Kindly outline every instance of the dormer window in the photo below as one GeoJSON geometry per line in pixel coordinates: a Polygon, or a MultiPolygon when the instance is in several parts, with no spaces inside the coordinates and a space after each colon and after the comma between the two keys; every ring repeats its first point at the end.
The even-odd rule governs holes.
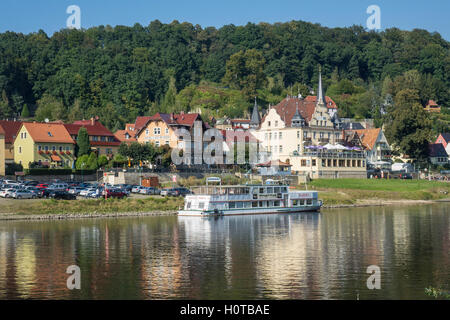
{"type": "Polygon", "coordinates": [[[48,136],[50,137],[54,137],[53,136],[51,132],[48,132],[48,136]]]}

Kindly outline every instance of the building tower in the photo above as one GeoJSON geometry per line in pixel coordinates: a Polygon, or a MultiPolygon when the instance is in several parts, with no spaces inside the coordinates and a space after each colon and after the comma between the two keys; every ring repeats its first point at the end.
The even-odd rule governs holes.
{"type": "Polygon", "coordinates": [[[250,121],[250,128],[255,129],[259,128],[261,119],[260,116],[258,109],[257,101],[255,96],[255,101],[250,121]]]}

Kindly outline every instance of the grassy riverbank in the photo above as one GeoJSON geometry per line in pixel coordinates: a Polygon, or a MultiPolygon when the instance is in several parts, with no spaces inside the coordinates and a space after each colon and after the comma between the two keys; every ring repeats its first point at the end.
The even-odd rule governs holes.
{"type": "Polygon", "coordinates": [[[450,183],[446,182],[418,180],[401,180],[395,179],[391,180],[379,179],[320,179],[308,183],[308,189],[314,189],[319,191],[319,198],[324,201],[324,205],[355,204],[368,203],[385,200],[401,201],[418,200],[436,200],[445,199],[450,197],[450,183]]]}
{"type": "Polygon", "coordinates": [[[35,200],[23,200],[1,199],[0,211],[0,215],[38,215],[85,214],[99,214],[148,212],[161,211],[176,211],[184,203],[182,198],[144,197],[146,198],[108,199],[94,199],[70,201],[66,200],[41,199],[35,200]]]}

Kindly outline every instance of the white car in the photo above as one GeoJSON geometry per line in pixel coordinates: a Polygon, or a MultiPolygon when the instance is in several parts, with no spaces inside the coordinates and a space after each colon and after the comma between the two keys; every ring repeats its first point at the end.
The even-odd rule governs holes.
{"type": "Polygon", "coordinates": [[[35,199],[37,196],[35,194],[28,190],[22,189],[16,189],[13,193],[12,191],[11,197],[15,199],[35,199]]]}
{"type": "Polygon", "coordinates": [[[10,188],[6,189],[2,189],[0,192],[0,197],[6,198],[10,198],[12,194],[16,189],[10,188]]]}
{"type": "Polygon", "coordinates": [[[96,192],[97,189],[95,188],[87,188],[82,190],[81,190],[79,194],[80,197],[88,197],[90,193],[96,192]]]}
{"type": "Polygon", "coordinates": [[[133,187],[131,191],[133,193],[141,193],[141,190],[145,190],[147,188],[143,186],[135,186],[137,187],[133,187]]]}

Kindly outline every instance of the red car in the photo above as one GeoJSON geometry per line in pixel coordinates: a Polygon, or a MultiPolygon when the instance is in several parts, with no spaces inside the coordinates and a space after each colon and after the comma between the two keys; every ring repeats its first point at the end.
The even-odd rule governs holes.
{"type": "Polygon", "coordinates": [[[124,192],[120,190],[116,189],[105,189],[107,190],[103,191],[103,197],[105,197],[105,191],[106,193],[106,198],[119,198],[121,199],[127,197],[127,194],[124,192]]]}
{"type": "Polygon", "coordinates": [[[42,183],[37,185],[36,184],[36,188],[45,189],[47,189],[49,185],[44,183],[42,183]]]}

